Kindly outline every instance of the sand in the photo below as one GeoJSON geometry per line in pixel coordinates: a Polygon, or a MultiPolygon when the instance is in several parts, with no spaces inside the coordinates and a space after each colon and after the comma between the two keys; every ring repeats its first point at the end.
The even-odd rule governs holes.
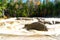
{"type": "MultiPolygon", "coordinates": [[[[57,36],[53,36],[53,35],[52,36],[44,36],[45,35],[41,36],[41,35],[33,35],[33,36],[12,36],[12,35],[2,35],[0,34],[0,40],[60,40],[60,35],[57,36]]],[[[60,34],[59,32],[56,32],[60,34]]],[[[58,31],[57,29],[56,31],[58,31]]],[[[58,28],[57,28],[58,29],[58,28]]],[[[0,30],[1,30],[1,29],[0,30]]],[[[3,31],[2,32],[3,32],[3,31]]]]}
{"type": "Polygon", "coordinates": [[[60,40],[60,36],[40,36],[42,35],[38,36],[39,35],[35,36],[37,35],[31,36],[17,36],[5,35],[0,35],[0,40],[60,40]]]}

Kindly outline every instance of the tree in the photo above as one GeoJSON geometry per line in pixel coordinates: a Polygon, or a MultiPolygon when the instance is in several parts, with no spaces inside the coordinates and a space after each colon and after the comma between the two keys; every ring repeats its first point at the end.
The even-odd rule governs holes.
{"type": "Polygon", "coordinates": [[[4,10],[5,10],[7,6],[6,6],[7,4],[7,0],[1,0],[0,5],[0,16],[4,16],[4,10]]]}

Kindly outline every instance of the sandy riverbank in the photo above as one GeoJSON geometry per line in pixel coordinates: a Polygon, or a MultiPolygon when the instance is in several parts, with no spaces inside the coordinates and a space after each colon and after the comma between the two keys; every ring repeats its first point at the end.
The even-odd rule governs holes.
{"type": "MultiPolygon", "coordinates": [[[[60,40],[60,35],[57,36],[42,36],[37,34],[36,35],[32,35],[32,36],[24,36],[22,35],[22,36],[20,35],[20,36],[12,36],[12,35],[2,35],[0,34],[0,40],[60,40]]],[[[11,27],[12,24],[7,26],[6,25],[9,24],[12,19],[10,20],[10,19],[7,19],[8,21],[7,21],[7,24],[2,27],[1,27],[0,32],[6,32],[6,33],[9,33],[9,31],[8,32],[6,32],[6,30],[8,30],[8,29],[4,29],[4,28],[6,28],[6,27],[11,27]],[[5,31],[2,30],[3,28],[5,31]],[[5,27],[4,27],[5,26],[5,27]],[[1,31],[2,30],[2,31],[1,31]]],[[[24,25],[26,23],[26,24],[29,23],[29,22],[32,23],[32,22],[37,22],[35,20],[33,21],[31,20],[31,22],[30,21],[25,21],[25,20],[22,21],[22,20],[21,21],[19,20],[17,24],[17,21],[15,21],[15,19],[13,19],[14,20],[14,23],[13,24],[16,23],[15,25],[18,24],[20,22],[22,25],[23,21],[24,21],[24,25]]],[[[19,27],[16,27],[16,29],[15,30],[19,29],[19,27]]],[[[13,31],[15,34],[16,32],[13,31]]],[[[4,22],[6,23],[4,19],[4,22]]],[[[15,27],[15,26],[12,26],[12,27],[15,27]]],[[[60,34],[58,30],[58,33],[60,34]]],[[[53,21],[52,19],[51,21],[53,21]]],[[[2,20],[1,22],[3,22],[2,20]]],[[[11,29],[12,32],[12,29],[11,29]]],[[[20,24],[19,24],[21,26],[20,24]]],[[[50,19],[49,20],[50,20],[50,19]]],[[[53,25],[52,26],[53,26],[53,25]]],[[[50,27],[49,27],[50,28],[50,27]]],[[[14,28],[13,28],[14,29],[14,28]]],[[[58,29],[58,28],[57,28],[58,29]]],[[[9,29],[10,30],[10,29],[9,29]]],[[[20,30],[19,30],[20,31],[20,30]]],[[[57,30],[56,30],[57,31],[57,30]]],[[[11,33],[11,32],[10,32],[11,33]]],[[[21,32],[20,33],[21,33],[21,32]]],[[[50,32],[51,33],[51,32],[50,32]]]]}
{"type": "Polygon", "coordinates": [[[60,40],[60,39],[56,38],[57,37],[45,36],[8,36],[4,35],[6,36],[2,35],[0,36],[0,40],[60,40]]]}

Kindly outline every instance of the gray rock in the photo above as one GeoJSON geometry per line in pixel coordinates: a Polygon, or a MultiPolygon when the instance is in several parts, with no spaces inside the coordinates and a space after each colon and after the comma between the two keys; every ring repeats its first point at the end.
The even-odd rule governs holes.
{"type": "Polygon", "coordinates": [[[16,20],[33,20],[33,18],[29,18],[23,17],[25,18],[20,17],[22,18],[18,17],[17,18],[16,20]]]}
{"type": "Polygon", "coordinates": [[[48,31],[48,30],[45,25],[39,22],[37,22],[30,24],[26,24],[24,28],[26,28],[28,30],[33,30],[44,31],[48,31]]]}
{"type": "Polygon", "coordinates": [[[35,18],[39,21],[37,22],[40,22],[44,24],[50,24],[51,26],[51,23],[46,21],[44,20],[46,19],[39,18],[35,18]]]}

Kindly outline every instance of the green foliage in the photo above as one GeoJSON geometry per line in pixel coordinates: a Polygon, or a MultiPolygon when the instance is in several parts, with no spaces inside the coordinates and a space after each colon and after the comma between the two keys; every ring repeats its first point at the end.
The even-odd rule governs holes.
{"type": "Polygon", "coordinates": [[[47,3],[47,4],[34,5],[33,2],[32,2],[28,5],[27,3],[28,3],[28,1],[25,3],[22,2],[22,0],[19,1],[14,3],[14,2],[12,2],[7,4],[7,9],[6,6],[0,7],[0,10],[2,10],[2,8],[5,9],[5,11],[7,11],[6,13],[7,13],[7,15],[12,16],[12,17],[57,17],[58,16],[59,17],[60,16],[60,2],[57,3],[55,4],[51,2],[47,3]],[[5,7],[5,8],[4,7],[5,7]],[[8,10],[8,11],[7,10],[8,10]]]}
{"type": "MultiPolygon", "coordinates": [[[[8,3],[6,12],[8,9],[10,16],[15,17],[13,16],[20,17],[27,17],[28,16],[27,11],[28,13],[28,8],[27,10],[28,7],[26,3],[23,3],[23,5],[21,0],[21,3],[17,2],[16,1],[13,5],[10,3],[8,3]]],[[[8,13],[7,14],[8,16],[8,13]]]]}
{"type": "Polygon", "coordinates": [[[5,1],[1,0],[0,3],[0,16],[3,16],[3,10],[5,10],[7,6],[6,7],[7,3],[7,0],[3,0],[5,1]]]}

